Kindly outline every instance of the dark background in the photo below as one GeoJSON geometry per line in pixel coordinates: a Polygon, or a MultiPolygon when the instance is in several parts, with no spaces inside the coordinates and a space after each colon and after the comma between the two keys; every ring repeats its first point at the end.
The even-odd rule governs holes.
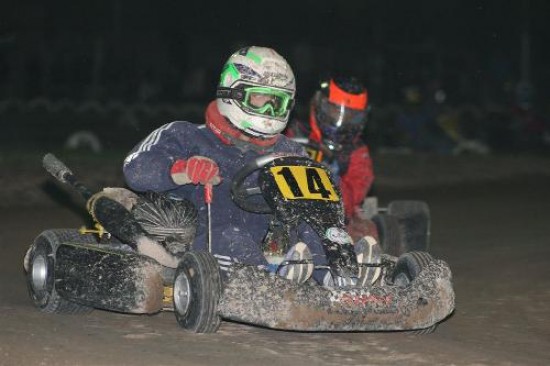
{"type": "Polygon", "coordinates": [[[546,151],[550,94],[549,87],[550,2],[542,0],[398,1],[351,0],[329,2],[314,0],[292,1],[152,1],[140,0],[48,1],[30,0],[0,4],[0,118],[4,129],[2,145],[21,145],[24,141],[39,146],[64,143],[66,137],[77,130],[90,130],[99,136],[104,146],[126,148],[157,126],[176,118],[202,122],[202,108],[212,99],[221,68],[227,57],[240,46],[257,45],[273,47],[287,59],[295,71],[298,87],[296,116],[300,116],[321,77],[336,73],[356,76],[368,86],[371,101],[370,142],[376,147],[410,148],[450,153],[453,146],[442,148],[439,139],[455,144],[437,122],[444,106],[447,113],[456,113],[462,136],[484,143],[491,151],[546,151]],[[408,138],[398,116],[422,111],[438,131],[423,135],[426,141],[436,136],[437,142],[413,143],[408,138]]]}

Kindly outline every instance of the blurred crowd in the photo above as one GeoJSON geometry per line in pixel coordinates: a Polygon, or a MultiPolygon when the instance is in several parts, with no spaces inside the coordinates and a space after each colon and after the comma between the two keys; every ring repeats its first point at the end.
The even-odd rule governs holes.
{"type": "MultiPolygon", "coordinates": [[[[550,153],[550,121],[528,103],[478,105],[471,103],[452,104],[447,101],[444,91],[440,90],[429,98],[417,86],[403,89],[403,99],[401,103],[371,104],[364,136],[373,153],[388,153],[405,154],[415,152],[430,152],[450,155],[528,152],[539,153],[550,153]]],[[[72,135],[86,130],[96,136],[105,148],[128,147],[142,133],[167,120],[180,120],[201,121],[204,104],[198,103],[160,104],[87,101],[53,100],[41,98],[29,100],[8,99],[0,101],[0,119],[12,122],[5,125],[0,136],[0,143],[5,147],[13,146],[60,147],[67,143],[72,135]]],[[[298,115],[307,110],[306,104],[299,104],[294,113],[298,115]]]]}
{"type": "Polygon", "coordinates": [[[410,153],[415,151],[457,155],[466,153],[477,154],[527,152],[541,153],[550,151],[550,121],[537,111],[528,100],[517,99],[517,101],[509,104],[489,104],[484,106],[479,104],[469,103],[456,104],[448,101],[444,90],[437,90],[430,94],[424,93],[417,85],[403,89],[403,102],[380,106],[373,106],[365,133],[365,137],[376,152],[410,153]]]}

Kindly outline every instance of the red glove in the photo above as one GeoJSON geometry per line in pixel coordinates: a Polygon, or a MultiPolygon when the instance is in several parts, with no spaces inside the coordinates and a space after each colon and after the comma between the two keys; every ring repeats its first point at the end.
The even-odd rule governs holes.
{"type": "Polygon", "coordinates": [[[200,156],[193,156],[187,160],[179,159],[175,161],[171,168],[170,172],[172,179],[176,184],[181,185],[190,184],[188,183],[207,185],[207,184],[216,185],[221,182],[221,178],[219,175],[219,167],[214,161],[206,157],[200,156]]]}

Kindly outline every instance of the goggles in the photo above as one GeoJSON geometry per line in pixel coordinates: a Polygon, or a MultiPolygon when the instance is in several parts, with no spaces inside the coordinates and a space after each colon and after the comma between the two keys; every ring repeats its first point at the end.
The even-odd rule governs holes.
{"type": "Polygon", "coordinates": [[[293,93],[288,90],[268,87],[249,85],[239,85],[234,88],[219,87],[217,90],[217,98],[228,99],[232,99],[238,101],[246,111],[251,113],[279,118],[286,118],[294,105],[293,93]]]}

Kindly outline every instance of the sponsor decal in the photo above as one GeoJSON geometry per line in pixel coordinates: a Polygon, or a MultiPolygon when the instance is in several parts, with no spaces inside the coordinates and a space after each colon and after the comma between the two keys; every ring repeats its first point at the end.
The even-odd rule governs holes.
{"type": "Polygon", "coordinates": [[[325,234],[326,238],[333,242],[343,245],[348,243],[350,244],[352,243],[352,239],[350,235],[344,230],[336,227],[332,227],[328,229],[327,230],[325,234]]]}

